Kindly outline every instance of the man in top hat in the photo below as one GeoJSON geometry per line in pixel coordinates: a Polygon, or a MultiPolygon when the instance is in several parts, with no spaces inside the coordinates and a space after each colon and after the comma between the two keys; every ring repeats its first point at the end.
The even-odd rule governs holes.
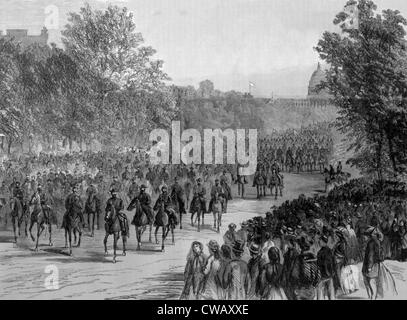
{"type": "Polygon", "coordinates": [[[250,288],[248,294],[248,299],[252,299],[255,298],[256,294],[256,288],[258,280],[259,275],[263,268],[266,263],[262,257],[262,252],[259,245],[253,242],[250,246],[249,250],[251,258],[250,259],[248,263],[248,269],[250,277],[251,282],[250,284],[250,288]]]}
{"type": "Polygon", "coordinates": [[[123,212],[124,207],[123,200],[119,198],[117,194],[119,192],[115,189],[113,188],[110,190],[111,196],[107,201],[105,211],[105,221],[107,221],[108,217],[108,212],[109,214],[114,207],[117,216],[118,216],[122,233],[123,235],[128,236],[129,236],[129,228],[127,220],[127,217],[123,212]]]}
{"type": "Polygon", "coordinates": [[[236,226],[234,223],[230,223],[232,224],[229,224],[228,229],[224,235],[223,237],[224,243],[232,248],[233,245],[238,237],[236,231],[236,226]]]}
{"type": "Polygon", "coordinates": [[[138,200],[144,213],[145,213],[149,222],[149,224],[154,220],[154,216],[152,207],[151,206],[151,199],[150,195],[146,192],[147,186],[143,184],[140,187],[140,191],[137,197],[132,200],[127,209],[136,207],[135,206],[135,202],[138,200]]]}
{"type": "Polygon", "coordinates": [[[321,248],[318,252],[317,257],[317,261],[318,267],[321,273],[321,279],[317,287],[317,300],[322,300],[326,297],[330,300],[334,300],[335,298],[334,279],[336,271],[336,264],[333,252],[328,245],[328,237],[322,234],[319,240],[319,244],[321,248]]]}
{"type": "Polygon", "coordinates": [[[247,295],[250,289],[250,276],[248,266],[246,262],[241,259],[242,255],[244,251],[244,246],[243,242],[238,238],[233,245],[232,250],[235,257],[226,265],[225,270],[223,277],[223,283],[226,290],[226,300],[243,300],[247,299],[247,295]]]}

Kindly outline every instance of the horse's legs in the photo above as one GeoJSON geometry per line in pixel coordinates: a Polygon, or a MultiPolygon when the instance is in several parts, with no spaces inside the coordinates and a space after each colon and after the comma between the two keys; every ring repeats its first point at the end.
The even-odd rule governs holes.
{"type": "Polygon", "coordinates": [[[48,225],[49,229],[49,246],[53,246],[52,239],[52,226],[50,221],[48,225]]]}
{"type": "MultiPolygon", "coordinates": [[[[95,225],[94,227],[95,219],[95,213],[93,213],[88,215],[88,218],[91,214],[91,223],[90,225],[88,220],[88,224],[91,231],[91,237],[94,237],[94,231],[95,225]]],[[[89,220],[89,218],[87,219],[89,220]]]]}
{"type": "Polygon", "coordinates": [[[106,232],[103,242],[105,251],[105,255],[109,254],[108,253],[107,248],[107,241],[109,234],[106,232]]]}
{"type": "Polygon", "coordinates": [[[175,244],[174,232],[174,228],[176,227],[171,227],[172,240],[172,244],[175,244]]]}
{"type": "Polygon", "coordinates": [[[67,238],[67,234],[68,232],[66,228],[65,229],[65,248],[68,248],[67,238]]]}
{"type": "Polygon", "coordinates": [[[122,234],[123,251],[123,256],[126,256],[126,248],[127,236],[122,234]]]}
{"type": "Polygon", "coordinates": [[[137,250],[140,250],[140,239],[141,237],[139,235],[139,229],[136,225],[135,227],[136,238],[137,244],[137,250]]]}
{"type": "Polygon", "coordinates": [[[198,211],[197,213],[197,217],[198,221],[197,220],[198,228],[198,232],[200,232],[200,226],[201,222],[200,224],[201,216],[201,212],[198,211]]]}
{"type": "Polygon", "coordinates": [[[166,228],[168,227],[169,229],[169,224],[168,226],[164,226],[162,228],[162,241],[161,252],[164,252],[165,251],[164,246],[165,248],[166,231],[166,228]]]}
{"type": "Polygon", "coordinates": [[[30,224],[29,231],[32,241],[34,242],[35,240],[34,236],[32,234],[32,230],[34,223],[34,222],[31,218],[30,224]]]}
{"type": "Polygon", "coordinates": [[[179,216],[180,220],[179,218],[180,222],[180,229],[182,229],[182,219],[183,213],[180,212],[179,216]]]}
{"type": "Polygon", "coordinates": [[[78,230],[79,237],[77,245],[77,247],[80,247],[81,240],[82,232],[81,230],[78,230]]]}
{"type": "Polygon", "coordinates": [[[149,229],[149,242],[152,243],[152,230],[153,222],[150,222],[149,229]]]}
{"type": "Polygon", "coordinates": [[[155,230],[154,236],[155,234],[155,241],[157,245],[159,243],[157,237],[157,235],[159,227],[158,225],[155,230]]]}
{"type": "Polygon", "coordinates": [[[37,223],[37,235],[36,244],[35,251],[39,251],[38,250],[39,239],[41,234],[44,229],[44,225],[41,223],[42,224],[37,223]]]}
{"type": "Polygon", "coordinates": [[[17,243],[17,230],[16,230],[18,222],[15,220],[17,220],[16,217],[12,217],[12,221],[14,236],[15,243],[17,243]]]}
{"type": "Polygon", "coordinates": [[[194,214],[196,213],[192,212],[191,215],[191,226],[194,226],[194,221],[193,223],[194,214]]]}
{"type": "Polygon", "coordinates": [[[116,263],[116,256],[117,244],[118,236],[118,232],[115,232],[113,235],[114,239],[113,246],[113,252],[114,250],[113,257],[113,263],[116,263]]]}
{"type": "Polygon", "coordinates": [[[72,231],[70,228],[68,231],[69,247],[69,255],[72,255],[72,231]]]}
{"type": "Polygon", "coordinates": [[[76,228],[73,229],[74,241],[74,245],[77,241],[76,228]]]}
{"type": "Polygon", "coordinates": [[[214,224],[214,228],[216,228],[217,219],[216,218],[216,214],[218,213],[214,212],[213,211],[214,224]]]}

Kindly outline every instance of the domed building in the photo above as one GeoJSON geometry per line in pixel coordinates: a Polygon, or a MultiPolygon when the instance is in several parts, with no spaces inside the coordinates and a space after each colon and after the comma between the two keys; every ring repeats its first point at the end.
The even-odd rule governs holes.
{"type": "Polygon", "coordinates": [[[318,86],[326,79],[325,72],[322,68],[320,63],[318,63],[317,69],[314,71],[310,79],[308,87],[308,93],[307,98],[310,99],[329,99],[330,95],[327,89],[318,90],[318,86]]]}

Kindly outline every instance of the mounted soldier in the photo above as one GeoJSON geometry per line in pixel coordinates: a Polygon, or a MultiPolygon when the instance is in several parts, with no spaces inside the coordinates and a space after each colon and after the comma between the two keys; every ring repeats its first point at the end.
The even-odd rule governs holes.
{"type": "Polygon", "coordinates": [[[152,210],[151,203],[151,198],[149,194],[146,191],[147,186],[143,184],[140,187],[140,191],[138,195],[134,198],[133,199],[129,205],[129,208],[134,208],[135,206],[136,201],[140,201],[140,205],[148,220],[148,224],[150,224],[154,219],[153,208],[152,210]]]}
{"type": "Polygon", "coordinates": [[[212,207],[213,203],[216,199],[217,196],[222,197],[221,204],[222,202],[222,212],[223,210],[224,204],[223,197],[225,196],[224,193],[223,187],[220,185],[219,181],[220,181],[219,179],[215,179],[215,185],[212,186],[211,191],[211,199],[209,204],[208,213],[213,212],[213,208],[212,207]]]}
{"type": "Polygon", "coordinates": [[[105,221],[107,221],[108,214],[112,211],[112,207],[114,207],[114,209],[119,220],[120,224],[121,231],[123,236],[129,236],[129,227],[127,219],[127,217],[123,212],[124,208],[124,204],[122,199],[121,199],[117,196],[118,192],[116,189],[113,188],[110,190],[111,196],[107,201],[105,211],[105,221]]]}
{"type": "Polygon", "coordinates": [[[99,218],[101,210],[100,207],[100,200],[97,195],[97,191],[95,185],[91,184],[87,189],[86,191],[87,197],[85,204],[85,212],[88,216],[88,225],[91,230],[91,236],[95,235],[94,234],[94,227],[95,215],[97,219],[97,221],[96,226],[98,231],[99,229],[99,218]],[[92,221],[90,221],[90,216],[92,216],[92,221]]]}
{"type": "Polygon", "coordinates": [[[79,218],[79,220],[82,225],[84,224],[83,209],[84,208],[82,200],[79,195],[79,189],[77,185],[73,185],[72,189],[72,193],[66,198],[65,203],[65,207],[66,211],[63,218],[63,223],[61,228],[65,228],[67,216],[71,214],[71,215],[80,217],[79,218]]]}
{"type": "Polygon", "coordinates": [[[186,213],[184,198],[184,192],[181,186],[178,181],[178,177],[175,177],[174,179],[174,183],[171,187],[170,196],[173,200],[174,202],[175,200],[178,204],[179,213],[180,215],[186,213]]]}
{"type": "Polygon", "coordinates": [[[223,193],[225,197],[225,200],[230,201],[228,200],[232,200],[231,190],[229,182],[229,180],[226,174],[227,172],[228,171],[224,170],[222,175],[220,177],[220,183],[223,188],[224,188],[224,192],[223,193]]]}
{"type": "Polygon", "coordinates": [[[207,212],[206,207],[206,199],[205,201],[206,190],[204,186],[203,187],[201,178],[198,178],[197,180],[197,184],[194,186],[193,191],[193,197],[190,208],[191,207],[192,209],[194,206],[194,202],[196,201],[200,201],[203,214],[207,212]]]}

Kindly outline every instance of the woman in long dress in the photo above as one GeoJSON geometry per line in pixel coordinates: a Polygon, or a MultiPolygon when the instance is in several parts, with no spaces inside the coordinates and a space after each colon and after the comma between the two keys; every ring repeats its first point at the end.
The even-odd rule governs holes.
{"type": "Polygon", "coordinates": [[[206,300],[215,300],[220,299],[222,289],[220,283],[219,284],[218,272],[221,266],[221,258],[219,245],[216,241],[212,240],[208,243],[208,247],[210,254],[205,266],[203,272],[206,278],[204,290],[202,294],[202,298],[206,300]]]}
{"type": "Polygon", "coordinates": [[[191,246],[190,252],[188,254],[187,258],[187,262],[184,273],[184,288],[182,293],[180,299],[187,300],[194,300],[199,299],[203,290],[204,284],[204,272],[203,272],[206,260],[206,258],[203,252],[203,244],[197,241],[194,241],[191,246]]]}
{"type": "Polygon", "coordinates": [[[258,279],[259,282],[257,287],[258,291],[257,295],[260,296],[260,300],[287,300],[287,298],[282,287],[282,272],[283,266],[280,261],[280,254],[279,249],[275,247],[271,247],[268,252],[269,263],[265,265],[258,279]]]}

